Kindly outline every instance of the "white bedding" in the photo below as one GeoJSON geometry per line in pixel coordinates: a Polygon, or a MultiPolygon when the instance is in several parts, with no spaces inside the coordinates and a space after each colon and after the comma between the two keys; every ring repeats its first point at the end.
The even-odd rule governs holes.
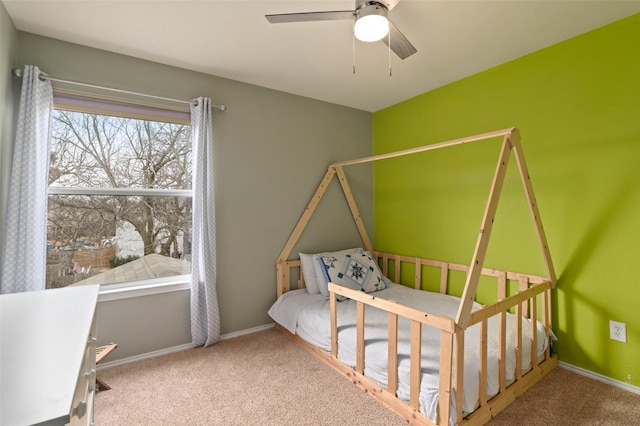
{"type": "MultiPolygon", "coordinates": [[[[331,339],[329,302],[326,297],[319,294],[310,295],[303,289],[288,292],[278,299],[269,311],[269,315],[278,323],[306,341],[326,351],[330,351],[331,339]]],[[[386,388],[387,378],[387,313],[376,308],[367,306],[365,310],[365,375],[386,388]]],[[[437,423],[440,330],[422,325],[422,374],[420,400],[420,412],[437,423]]],[[[415,290],[392,283],[388,289],[376,292],[376,297],[391,299],[399,303],[433,314],[455,318],[461,298],[438,293],[415,290]]],[[[477,406],[479,387],[479,326],[475,325],[465,331],[465,349],[463,411],[467,413],[472,412],[477,406]]],[[[356,359],[356,303],[351,300],[338,303],[338,358],[355,369],[356,359]]],[[[398,329],[398,398],[409,400],[410,348],[410,321],[400,318],[398,329]]],[[[498,393],[498,316],[489,319],[488,336],[488,395],[492,396],[498,393]]],[[[507,347],[506,380],[513,380],[515,375],[515,315],[508,314],[507,323],[507,347]]],[[[530,321],[523,317],[522,326],[522,367],[524,372],[530,369],[530,321]]],[[[544,327],[538,322],[537,355],[543,355],[547,343],[544,327]]],[[[455,396],[452,392],[450,424],[455,416],[455,396]]],[[[475,304],[473,310],[479,309],[481,305],[475,304]]]]}

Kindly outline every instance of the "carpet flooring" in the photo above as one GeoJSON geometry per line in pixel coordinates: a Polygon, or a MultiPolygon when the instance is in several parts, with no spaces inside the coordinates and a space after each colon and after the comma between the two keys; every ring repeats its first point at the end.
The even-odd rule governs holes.
{"type": "MultiPolygon", "coordinates": [[[[192,349],[101,371],[98,376],[111,386],[111,390],[98,392],[95,401],[95,424],[100,426],[145,425],[344,425],[399,426],[407,423],[277,329],[268,330],[223,341],[211,347],[192,349]]],[[[488,424],[492,426],[515,425],[545,426],[554,425],[640,425],[640,396],[606,384],[557,368],[488,424]]]]}

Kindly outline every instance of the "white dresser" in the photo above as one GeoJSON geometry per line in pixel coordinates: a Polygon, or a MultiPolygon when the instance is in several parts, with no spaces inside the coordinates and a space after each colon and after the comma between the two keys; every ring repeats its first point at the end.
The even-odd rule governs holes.
{"type": "Polygon", "coordinates": [[[41,424],[50,425],[88,425],[93,423],[93,403],[95,391],[95,357],[96,351],[95,314],[99,285],[91,285],[22,293],[0,295],[0,426],[15,426],[41,424]]]}

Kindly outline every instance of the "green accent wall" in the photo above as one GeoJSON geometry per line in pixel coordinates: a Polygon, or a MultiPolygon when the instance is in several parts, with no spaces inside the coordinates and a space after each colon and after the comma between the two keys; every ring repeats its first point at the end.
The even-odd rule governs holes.
{"type": "MultiPolygon", "coordinates": [[[[378,154],[516,126],[520,129],[524,151],[559,281],[553,293],[553,328],[559,339],[554,348],[561,361],[640,387],[640,314],[640,121],[640,13],[373,113],[373,151],[378,154]],[[627,343],[609,340],[609,319],[627,324],[627,343]]],[[[379,162],[374,165],[374,235],[377,249],[468,264],[472,256],[501,141],[493,140],[379,162]]],[[[513,158],[511,161],[485,265],[545,275],[544,264],[513,158]]]]}

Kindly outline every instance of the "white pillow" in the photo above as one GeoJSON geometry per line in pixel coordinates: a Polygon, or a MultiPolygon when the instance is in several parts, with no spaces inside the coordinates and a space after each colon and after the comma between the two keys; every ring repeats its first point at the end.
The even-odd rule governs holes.
{"type": "Polygon", "coordinates": [[[361,253],[343,253],[326,256],[322,256],[318,258],[318,263],[323,266],[329,281],[336,284],[349,288],[362,291],[368,293],[386,289],[388,285],[380,270],[376,261],[369,252],[365,251],[361,253]]]}
{"type": "Polygon", "coordinates": [[[316,294],[320,293],[317,282],[315,273],[315,269],[313,261],[313,254],[298,253],[301,263],[302,274],[304,278],[306,289],[309,294],[316,294]]]}
{"type": "Polygon", "coordinates": [[[302,268],[302,272],[305,280],[305,285],[309,294],[315,294],[320,293],[328,297],[328,282],[323,269],[317,259],[323,256],[329,256],[334,254],[363,253],[363,248],[352,248],[334,252],[326,252],[314,254],[309,254],[299,253],[302,268]]]}

